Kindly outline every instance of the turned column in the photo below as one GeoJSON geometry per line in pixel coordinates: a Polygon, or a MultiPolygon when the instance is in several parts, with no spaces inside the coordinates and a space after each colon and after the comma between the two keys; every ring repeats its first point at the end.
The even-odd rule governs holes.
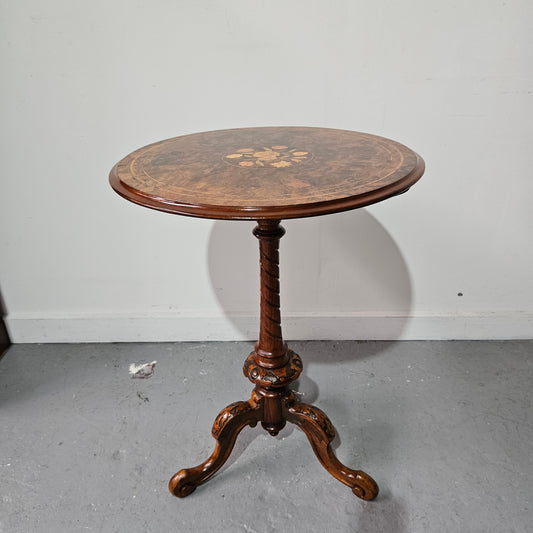
{"type": "Polygon", "coordinates": [[[253,229],[253,234],[259,239],[261,295],[260,308],[260,326],[259,339],[255,346],[256,362],[265,368],[277,368],[287,363],[287,347],[282,338],[280,303],[279,263],[279,242],[285,231],[278,220],[259,221],[257,226],[253,229]]]}
{"type": "Polygon", "coordinates": [[[295,375],[287,376],[290,365],[290,353],[282,337],[280,305],[279,260],[279,242],[285,231],[278,220],[260,220],[252,233],[259,239],[261,295],[260,304],[260,328],[259,337],[253,352],[245,365],[245,373],[250,380],[256,384],[255,390],[263,399],[263,414],[262,425],[270,434],[275,435],[285,426],[286,422],[283,411],[282,400],[287,384],[294,379],[295,375]]]}

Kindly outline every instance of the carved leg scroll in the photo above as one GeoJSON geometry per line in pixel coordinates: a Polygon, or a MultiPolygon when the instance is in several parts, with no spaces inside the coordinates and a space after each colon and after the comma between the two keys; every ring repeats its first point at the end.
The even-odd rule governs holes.
{"type": "Polygon", "coordinates": [[[195,467],[181,470],[172,477],[169,483],[169,489],[172,494],[182,498],[191,494],[197,487],[210,479],[226,462],[234,446],[237,436],[244,427],[248,425],[254,427],[262,417],[262,402],[254,393],[250,401],[242,401],[231,404],[218,415],[213,425],[212,434],[216,441],[215,449],[209,458],[201,464],[195,467]]]}
{"type": "Polygon", "coordinates": [[[375,481],[364,472],[350,469],[341,463],[334,454],[330,444],[335,436],[335,431],[329,419],[322,410],[314,406],[295,401],[293,397],[289,397],[287,402],[286,413],[287,420],[299,426],[307,436],[314,451],[321,464],[325,467],[327,471],[340,481],[351,488],[355,495],[364,500],[373,500],[377,495],[379,490],[375,481]]]}

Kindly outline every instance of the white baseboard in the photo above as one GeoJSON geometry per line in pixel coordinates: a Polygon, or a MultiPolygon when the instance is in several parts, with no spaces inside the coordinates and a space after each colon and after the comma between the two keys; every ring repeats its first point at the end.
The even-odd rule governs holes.
{"type": "MultiPolygon", "coordinates": [[[[6,321],[12,342],[17,343],[133,342],[228,341],[257,339],[259,320],[257,316],[161,316],[127,317],[112,315],[108,316],[52,317],[8,316],[6,321]]],[[[283,333],[286,340],[429,340],[524,339],[533,339],[533,313],[520,313],[475,315],[372,316],[349,313],[319,315],[313,314],[283,315],[283,333]]]]}

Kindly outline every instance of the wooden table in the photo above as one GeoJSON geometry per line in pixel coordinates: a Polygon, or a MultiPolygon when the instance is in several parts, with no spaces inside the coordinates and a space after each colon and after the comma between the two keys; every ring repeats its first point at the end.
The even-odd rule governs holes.
{"type": "Polygon", "coordinates": [[[265,127],[214,131],[177,137],[146,146],[125,157],[110,172],[110,182],[115,191],[126,199],[143,206],[170,213],[207,218],[258,221],[253,233],[259,239],[261,290],[260,325],[259,339],[244,365],[244,373],[255,386],[249,401],[236,402],[223,409],[214,422],[212,432],[216,445],[212,455],[199,466],[178,471],[169,482],[170,492],[184,498],[213,476],[229,457],[239,432],[247,425],[254,426],[259,422],[274,437],[289,422],[296,424],[305,432],[319,461],[337,479],[351,488],[356,496],[369,501],[378,495],[378,485],[366,473],[346,467],[336,457],[330,445],[335,433],[329,418],[317,407],[299,402],[289,386],[302,372],[301,358],[287,346],[282,337],[279,290],[279,241],[285,232],[279,222],[283,219],[323,215],[361,207],[407,191],[424,173],[424,162],[417,154],[401,144],[381,137],[344,130],[300,127],[265,127]]]}

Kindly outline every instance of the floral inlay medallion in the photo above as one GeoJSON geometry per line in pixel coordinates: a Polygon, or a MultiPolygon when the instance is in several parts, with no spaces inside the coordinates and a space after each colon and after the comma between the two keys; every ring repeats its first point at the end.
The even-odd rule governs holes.
{"type": "Polygon", "coordinates": [[[286,146],[276,145],[269,147],[262,147],[261,149],[251,148],[243,148],[225,156],[225,161],[235,166],[246,167],[271,167],[280,168],[289,167],[301,163],[312,156],[309,152],[300,150],[296,148],[291,149],[286,146]]]}

